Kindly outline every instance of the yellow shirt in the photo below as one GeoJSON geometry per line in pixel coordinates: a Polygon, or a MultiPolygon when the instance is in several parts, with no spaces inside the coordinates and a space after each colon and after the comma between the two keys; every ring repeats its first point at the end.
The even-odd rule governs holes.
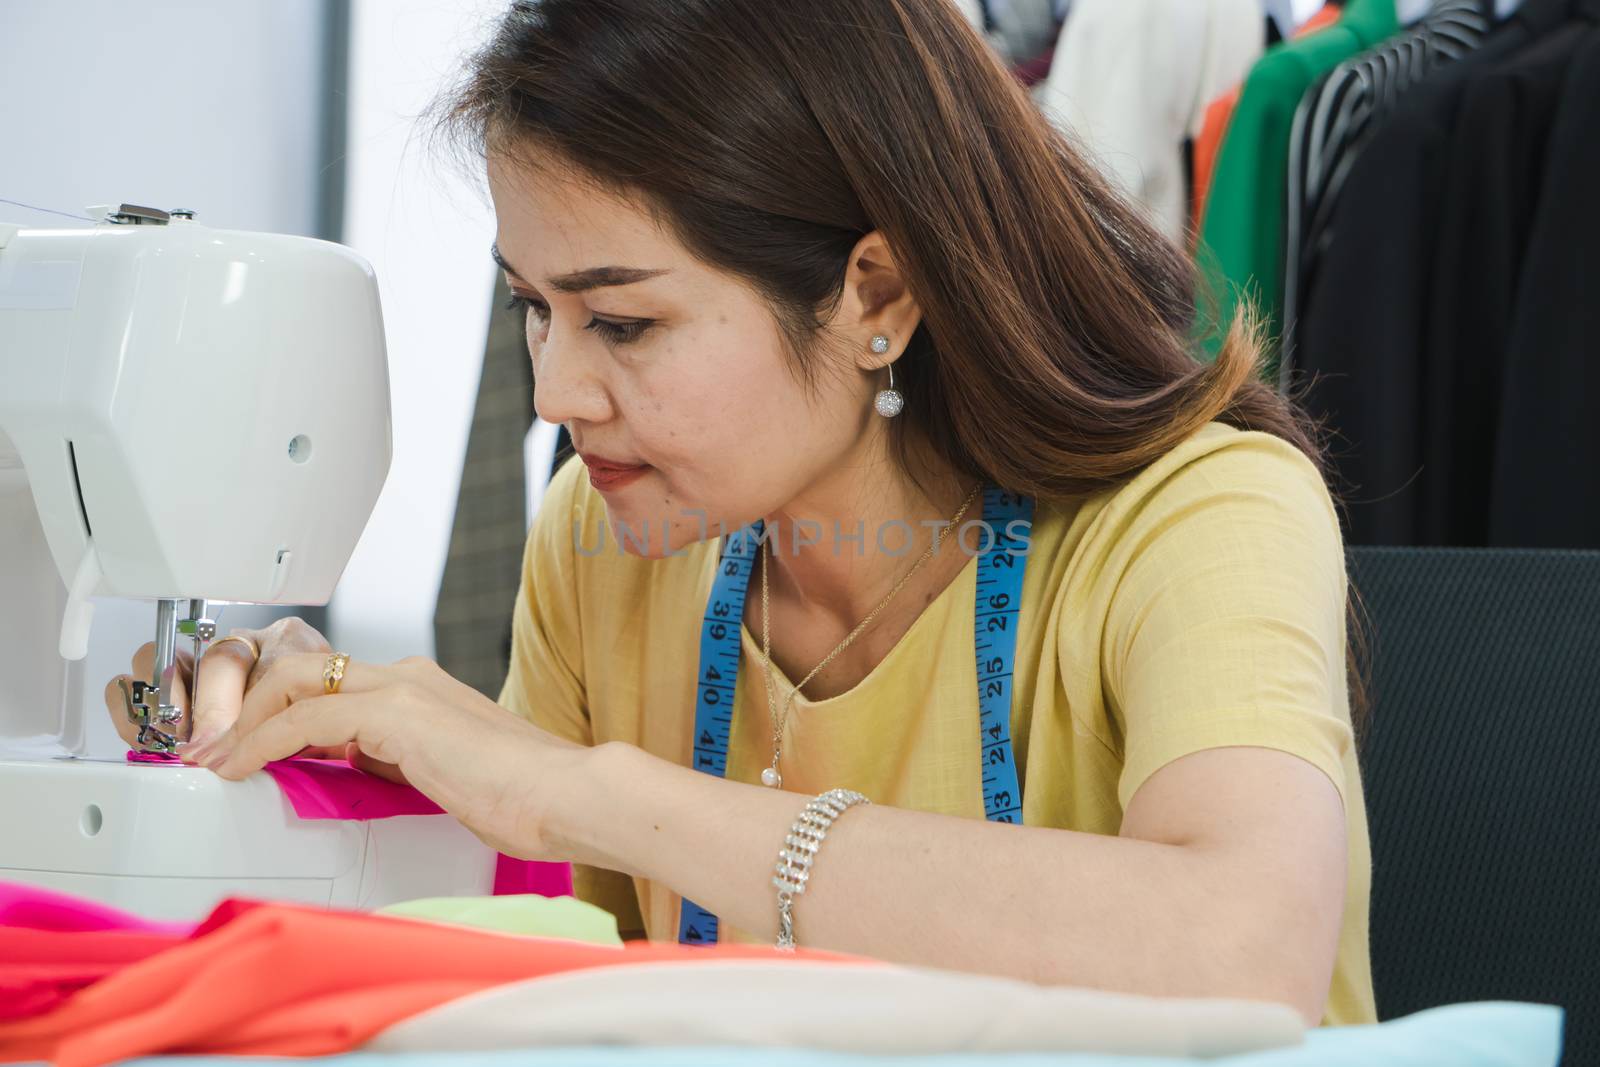
{"type": "MultiPolygon", "coordinates": [[[[1188,753],[1220,746],[1261,746],[1295,754],[1325,771],[1343,798],[1348,824],[1348,874],[1343,923],[1324,1025],[1376,1022],[1368,952],[1370,853],[1362,786],[1352,739],[1345,669],[1346,574],[1338,523],[1327,489],[1306,457],[1279,438],[1212,423],[1122,485],[1060,506],[1041,502],[1035,511],[1018,625],[1012,731],[1027,824],[1115,835],[1130,797],[1153,772],[1188,753]]],[[[684,767],[691,762],[700,625],[717,561],[718,538],[695,543],[676,556],[653,560],[622,554],[605,526],[605,503],[573,460],[554,477],[530,534],[515,618],[511,668],[500,702],[552,731],[585,744],[622,740],[684,767]]],[[[818,702],[796,697],[784,749],[784,788],[804,794],[841,786],[861,791],[876,803],[982,819],[973,625],[976,559],[930,604],[876,668],[850,691],[818,702]]],[[[772,751],[758,640],[741,626],[743,657],[736,690],[727,777],[756,783],[772,751]]],[[[663,886],[610,872],[579,869],[578,894],[615,912],[621,925],[663,940],[676,938],[679,898],[663,886]]]]}

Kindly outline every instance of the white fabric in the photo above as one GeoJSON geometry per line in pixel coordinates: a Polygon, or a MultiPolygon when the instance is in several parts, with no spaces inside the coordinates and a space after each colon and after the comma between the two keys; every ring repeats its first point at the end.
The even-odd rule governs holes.
{"type": "Polygon", "coordinates": [[[1289,38],[1294,32],[1310,15],[1302,10],[1305,5],[1295,0],[1261,0],[1259,7],[1262,12],[1273,21],[1280,37],[1289,38]]]}
{"type": "Polygon", "coordinates": [[[981,33],[985,30],[981,0],[954,0],[957,7],[973,26],[981,33]]]}
{"type": "Polygon", "coordinates": [[[1420,20],[1428,11],[1432,5],[1432,0],[1396,0],[1395,6],[1397,20],[1403,26],[1408,26],[1420,20]]]}
{"type": "Polygon", "coordinates": [[[1124,193],[1146,206],[1157,225],[1174,241],[1184,237],[1189,212],[1182,142],[1199,134],[1208,102],[1242,81],[1264,48],[1263,20],[1259,0],[1075,0],[1058,42],[1050,73],[1036,99],[1052,122],[1071,137],[1124,193]]]}
{"type": "Polygon", "coordinates": [[[600,1044],[781,1047],[875,1055],[957,1052],[1074,1052],[1207,1057],[1299,1045],[1305,1038],[1300,1016],[1285,1004],[1217,999],[1154,998],[1030,984],[1012,980],[886,965],[840,964],[797,960],[635,964],[538,978],[471,994],[398,1023],[371,1039],[363,1048],[383,1052],[459,1052],[600,1044]]]}

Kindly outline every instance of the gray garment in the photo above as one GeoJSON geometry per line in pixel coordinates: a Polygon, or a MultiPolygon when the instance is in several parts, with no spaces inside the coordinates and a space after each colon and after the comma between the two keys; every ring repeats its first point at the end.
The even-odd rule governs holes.
{"type": "Polygon", "coordinates": [[[989,35],[990,41],[1005,59],[1014,64],[1025,62],[1039,56],[1054,43],[1057,31],[1056,16],[1056,0],[988,0],[989,13],[994,25],[989,35]]]}
{"type": "Polygon", "coordinates": [[[449,674],[496,700],[508,672],[512,617],[527,534],[524,444],[534,419],[532,370],[521,317],[502,310],[510,295],[501,277],[496,285],[482,373],[470,429],[455,515],[434,618],[437,661],[449,674]]]}

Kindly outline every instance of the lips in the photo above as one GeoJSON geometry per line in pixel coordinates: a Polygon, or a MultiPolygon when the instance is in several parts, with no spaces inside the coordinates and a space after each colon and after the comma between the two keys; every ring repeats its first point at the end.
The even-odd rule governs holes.
{"type": "Polygon", "coordinates": [[[586,466],[591,483],[594,487],[603,491],[617,489],[637,479],[650,469],[648,465],[640,464],[629,464],[581,454],[580,457],[586,466]]]}

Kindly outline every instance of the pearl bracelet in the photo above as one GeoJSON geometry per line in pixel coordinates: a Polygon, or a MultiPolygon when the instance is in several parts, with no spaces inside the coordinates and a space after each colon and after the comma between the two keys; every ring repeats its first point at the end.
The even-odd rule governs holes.
{"type": "Polygon", "coordinates": [[[843,789],[834,789],[821,794],[808,803],[788,832],[784,848],[779,851],[773,884],[778,891],[779,929],[777,944],[778,949],[792,950],[795,946],[792,911],[794,898],[804,893],[814,859],[829,828],[844,811],[857,804],[871,803],[863,794],[843,789]]]}

